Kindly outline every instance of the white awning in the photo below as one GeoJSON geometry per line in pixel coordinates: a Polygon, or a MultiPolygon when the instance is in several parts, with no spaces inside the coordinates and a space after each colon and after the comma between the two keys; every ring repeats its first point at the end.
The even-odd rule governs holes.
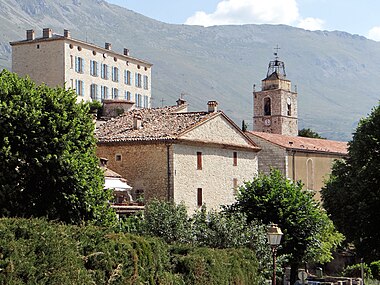
{"type": "Polygon", "coordinates": [[[117,191],[127,191],[133,188],[130,186],[125,182],[117,178],[107,178],[106,176],[105,181],[104,189],[113,189],[117,191]]]}

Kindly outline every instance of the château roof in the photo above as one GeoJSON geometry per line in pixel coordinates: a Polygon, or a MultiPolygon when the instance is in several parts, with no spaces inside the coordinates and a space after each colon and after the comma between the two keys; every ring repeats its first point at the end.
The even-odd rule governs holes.
{"type": "Polygon", "coordinates": [[[342,142],[323,139],[307,138],[308,137],[291,136],[276,134],[261,132],[249,131],[245,133],[247,133],[250,137],[254,136],[260,138],[284,148],[288,150],[292,150],[310,152],[314,152],[334,154],[338,154],[343,156],[348,154],[347,147],[348,147],[347,142],[342,142]]]}
{"type": "Polygon", "coordinates": [[[167,107],[146,109],[136,109],[129,111],[124,114],[110,120],[100,126],[96,133],[99,142],[111,142],[134,141],[159,141],[176,139],[180,134],[206,121],[211,118],[222,114],[222,112],[185,112],[187,113],[179,112],[182,107],[172,106],[167,107]],[[133,125],[133,121],[136,116],[141,118],[141,128],[134,129],[133,125]]]}

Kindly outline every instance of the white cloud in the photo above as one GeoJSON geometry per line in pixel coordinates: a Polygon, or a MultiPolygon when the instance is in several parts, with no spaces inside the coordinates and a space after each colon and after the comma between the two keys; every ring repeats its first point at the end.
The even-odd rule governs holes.
{"type": "Polygon", "coordinates": [[[186,20],[185,24],[194,25],[201,25],[206,26],[228,24],[241,24],[254,23],[259,24],[263,23],[276,24],[290,24],[298,19],[299,14],[296,0],[222,0],[217,6],[216,11],[210,14],[208,14],[202,11],[197,12],[186,20]]]}
{"type": "Polygon", "coordinates": [[[368,33],[368,38],[376,41],[380,41],[380,26],[376,26],[372,28],[371,28],[368,33]]]}
{"type": "Polygon", "coordinates": [[[300,16],[296,0],[223,0],[219,2],[215,11],[208,14],[200,10],[186,20],[185,24],[194,25],[210,26],[215,25],[242,24],[283,24],[295,26],[310,30],[315,30],[322,29],[324,22],[323,20],[315,18],[303,18],[300,16]]]}
{"type": "Polygon", "coordinates": [[[305,29],[305,30],[309,30],[313,31],[317,30],[321,30],[323,29],[324,21],[322,20],[321,19],[308,17],[308,18],[301,19],[298,24],[297,27],[305,29]]]}

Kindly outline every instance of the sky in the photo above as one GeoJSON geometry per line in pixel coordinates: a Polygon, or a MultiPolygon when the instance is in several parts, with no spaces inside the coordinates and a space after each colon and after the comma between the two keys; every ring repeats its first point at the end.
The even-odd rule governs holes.
{"type": "Polygon", "coordinates": [[[149,17],[166,23],[179,24],[200,25],[204,26],[238,24],[283,24],[310,30],[344,31],[353,34],[361,35],[380,42],[380,0],[374,0],[107,0],[108,2],[119,5],[149,17]]]}

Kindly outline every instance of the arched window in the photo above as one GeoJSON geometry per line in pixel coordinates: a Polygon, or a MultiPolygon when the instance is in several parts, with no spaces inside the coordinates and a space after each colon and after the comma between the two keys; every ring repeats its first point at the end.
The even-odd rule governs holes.
{"type": "Polygon", "coordinates": [[[310,158],[306,161],[307,177],[306,185],[308,190],[314,190],[314,169],[313,160],[310,158]]]}
{"type": "Polygon", "coordinates": [[[269,97],[265,97],[267,98],[264,98],[264,115],[266,116],[270,116],[271,114],[271,99],[269,97]]]}

